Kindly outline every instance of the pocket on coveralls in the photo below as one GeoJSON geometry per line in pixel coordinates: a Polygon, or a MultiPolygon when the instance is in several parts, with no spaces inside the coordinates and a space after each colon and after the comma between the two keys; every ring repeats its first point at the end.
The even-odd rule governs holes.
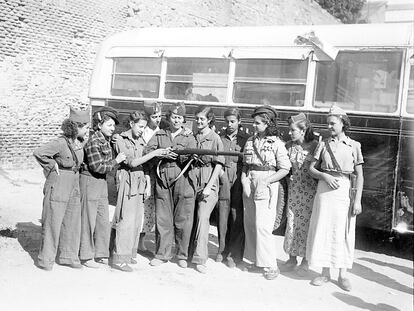
{"type": "Polygon", "coordinates": [[[51,189],[50,201],[61,202],[65,202],[69,201],[70,195],[72,191],[73,185],[73,181],[69,178],[65,176],[61,175],[58,175],[56,179],[55,183],[52,184],[51,189]]]}

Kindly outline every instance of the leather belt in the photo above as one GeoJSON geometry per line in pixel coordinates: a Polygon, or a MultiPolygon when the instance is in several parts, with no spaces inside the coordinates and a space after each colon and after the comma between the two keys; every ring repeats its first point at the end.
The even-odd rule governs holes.
{"type": "Polygon", "coordinates": [[[254,171],[276,171],[276,167],[270,166],[263,166],[252,164],[248,166],[249,170],[254,171]]]}

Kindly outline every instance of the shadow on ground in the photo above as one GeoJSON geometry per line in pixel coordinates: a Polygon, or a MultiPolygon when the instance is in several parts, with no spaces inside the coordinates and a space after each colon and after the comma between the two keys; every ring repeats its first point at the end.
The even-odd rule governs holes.
{"type": "Polygon", "coordinates": [[[366,302],[362,299],[358,297],[351,295],[343,293],[336,292],[332,294],[336,298],[350,306],[356,307],[364,310],[375,311],[400,311],[400,309],[399,309],[387,304],[381,303],[374,304],[366,302]]]}
{"type": "Polygon", "coordinates": [[[356,275],[369,281],[377,283],[385,287],[391,288],[391,289],[409,294],[413,294],[413,289],[409,287],[399,283],[395,280],[383,274],[377,272],[370,268],[360,264],[354,262],[353,267],[349,272],[356,275]]]}
{"type": "Polygon", "coordinates": [[[358,260],[366,261],[367,262],[382,266],[384,266],[397,270],[401,272],[409,275],[412,276],[414,271],[413,270],[412,268],[399,265],[393,263],[380,261],[372,258],[361,257],[363,258],[358,258],[358,260]]]}

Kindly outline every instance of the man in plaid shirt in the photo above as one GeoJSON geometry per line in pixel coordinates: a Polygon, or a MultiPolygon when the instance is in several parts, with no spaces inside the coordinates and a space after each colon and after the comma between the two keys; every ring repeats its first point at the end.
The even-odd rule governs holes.
{"type": "Polygon", "coordinates": [[[113,159],[111,146],[109,141],[115,130],[115,124],[119,124],[118,119],[118,113],[113,109],[109,107],[105,107],[99,111],[95,112],[92,119],[94,133],[93,133],[85,147],[85,162],[82,169],[80,181],[82,212],[82,229],[81,234],[80,257],[82,264],[89,267],[94,268],[98,267],[97,263],[102,263],[104,258],[109,258],[109,245],[110,229],[108,203],[108,197],[106,175],[126,158],[124,153],[119,153],[115,159],[113,159]]]}

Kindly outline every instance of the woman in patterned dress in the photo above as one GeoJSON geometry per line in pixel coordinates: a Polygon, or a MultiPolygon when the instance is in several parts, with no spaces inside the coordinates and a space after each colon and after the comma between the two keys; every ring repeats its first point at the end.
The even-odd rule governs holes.
{"type": "Polygon", "coordinates": [[[300,274],[308,270],[308,264],[306,258],[306,246],[307,236],[314,198],[316,191],[317,181],[309,174],[309,164],[313,157],[314,151],[317,145],[311,124],[303,113],[289,117],[289,134],[291,139],[286,145],[292,168],[288,186],[287,223],[284,242],[284,250],[289,255],[289,259],[285,264],[285,270],[291,270],[297,267],[297,256],[302,257],[302,261],[297,272],[300,274]]]}

